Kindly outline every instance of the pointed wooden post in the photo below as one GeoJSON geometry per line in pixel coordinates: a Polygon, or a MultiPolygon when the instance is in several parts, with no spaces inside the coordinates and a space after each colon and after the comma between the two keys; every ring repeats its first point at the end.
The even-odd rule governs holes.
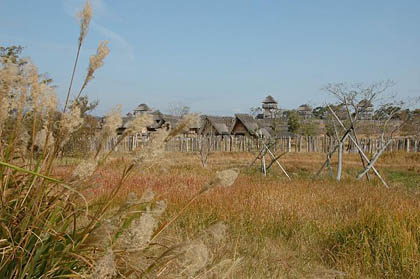
{"type": "Polygon", "coordinates": [[[265,159],[265,153],[262,158],[262,166],[264,175],[265,177],[267,173],[265,159]]]}
{"type": "Polygon", "coordinates": [[[343,142],[341,142],[339,143],[338,152],[338,160],[337,177],[337,181],[340,181],[341,177],[342,169],[342,160],[343,146],[343,142]]]}

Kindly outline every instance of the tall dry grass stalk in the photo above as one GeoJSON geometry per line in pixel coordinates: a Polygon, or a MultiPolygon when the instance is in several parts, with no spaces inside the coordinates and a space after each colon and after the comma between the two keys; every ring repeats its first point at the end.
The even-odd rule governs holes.
{"type": "Polygon", "coordinates": [[[77,66],[81,48],[84,40],[87,34],[89,26],[93,13],[91,4],[90,0],[87,0],[83,9],[83,10],[78,13],[77,13],[76,17],[80,22],[80,32],[78,42],[77,52],[72,72],[68,90],[63,110],[63,112],[66,112],[67,107],[70,95],[77,66]]]}

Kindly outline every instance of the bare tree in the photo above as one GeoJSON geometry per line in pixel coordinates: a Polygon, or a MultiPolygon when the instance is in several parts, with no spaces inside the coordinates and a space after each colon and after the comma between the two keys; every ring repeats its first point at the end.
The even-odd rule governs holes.
{"type": "Polygon", "coordinates": [[[250,114],[255,118],[260,114],[263,112],[261,107],[251,107],[249,110],[250,114]]]}
{"type": "Polygon", "coordinates": [[[344,122],[338,115],[336,111],[328,104],[329,111],[335,122],[341,126],[342,136],[338,136],[336,127],[336,138],[342,138],[334,148],[332,152],[328,153],[326,161],[318,173],[329,163],[330,156],[339,148],[339,167],[337,177],[337,181],[341,178],[342,154],[343,142],[348,137],[355,145],[359,153],[363,169],[355,178],[359,179],[365,176],[369,181],[370,179],[368,172],[372,169],[377,177],[388,187],[386,183],[374,166],[377,160],[394,139],[394,137],[405,124],[409,122],[409,118],[402,121],[391,121],[395,116],[406,104],[404,102],[392,100],[392,97],[385,97],[384,92],[394,85],[394,82],[387,80],[366,85],[361,83],[347,85],[343,83],[328,84],[324,89],[339,100],[339,106],[344,107],[347,117],[344,122]],[[356,131],[359,126],[359,122],[364,119],[363,115],[369,114],[373,117],[373,103],[383,102],[375,116],[375,126],[378,130],[377,133],[381,135],[380,147],[376,152],[370,160],[359,146],[358,135],[356,131]]]}
{"type": "Polygon", "coordinates": [[[206,168],[207,166],[208,157],[209,157],[212,147],[212,140],[211,142],[212,137],[207,135],[202,135],[200,139],[200,143],[199,150],[200,160],[203,167],[206,168]]]}
{"type": "Polygon", "coordinates": [[[167,110],[169,114],[171,114],[177,116],[181,116],[181,117],[190,113],[190,107],[189,107],[182,103],[178,102],[173,102],[175,103],[170,103],[167,110]]]}
{"type": "Polygon", "coordinates": [[[350,84],[342,83],[331,83],[326,85],[322,90],[326,91],[336,98],[338,100],[339,104],[344,106],[347,112],[349,120],[354,124],[360,119],[360,115],[366,112],[375,102],[380,101],[383,97],[383,93],[396,84],[391,80],[387,80],[385,81],[375,82],[370,84],[360,83],[354,83],[350,84]]]}

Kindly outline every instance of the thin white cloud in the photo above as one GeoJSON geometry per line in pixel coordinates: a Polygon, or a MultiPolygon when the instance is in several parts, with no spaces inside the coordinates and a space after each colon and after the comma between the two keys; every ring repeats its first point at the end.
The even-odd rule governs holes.
{"type": "Polygon", "coordinates": [[[127,54],[130,60],[134,60],[134,48],[124,37],[117,33],[99,24],[94,21],[92,21],[92,28],[96,31],[100,33],[104,36],[109,40],[111,44],[114,43],[117,47],[121,49],[122,52],[127,54]]]}
{"type": "MultiPolygon", "coordinates": [[[[134,60],[134,47],[123,36],[116,32],[98,23],[97,20],[91,20],[91,26],[93,30],[101,34],[109,40],[111,45],[113,45],[116,49],[121,51],[125,55],[127,55],[129,60],[134,60]]],[[[104,20],[109,18],[116,19],[120,18],[112,12],[108,7],[104,0],[91,0],[93,8],[93,14],[95,19],[104,19],[104,20]]],[[[86,0],[62,0],[63,6],[65,13],[72,17],[82,8],[86,0]]]]}

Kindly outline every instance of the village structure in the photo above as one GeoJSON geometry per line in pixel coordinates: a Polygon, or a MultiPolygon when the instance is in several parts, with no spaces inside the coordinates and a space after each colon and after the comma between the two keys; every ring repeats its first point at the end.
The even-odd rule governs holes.
{"type": "MultiPolygon", "coordinates": [[[[278,103],[273,96],[267,95],[261,102],[260,106],[252,109],[250,113],[238,113],[231,116],[200,115],[198,121],[184,129],[182,133],[166,145],[167,150],[174,151],[200,151],[202,147],[201,141],[203,137],[211,139],[211,151],[253,151],[270,142],[276,142],[273,148],[281,151],[312,152],[321,152],[328,153],[339,140],[338,135],[341,128],[337,126],[338,120],[346,123],[351,122],[346,106],[342,104],[313,108],[308,104],[303,104],[295,109],[287,110],[278,107],[278,103]],[[334,121],[327,108],[334,110],[334,116],[338,119],[334,121]]],[[[130,151],[149,139],[148,138],[161,129],[171,130],[176,127],[183,117],[183,114],[173,115],[163,113],[143,103],[136,107],[123,118],[122,126],[117,129],[115,136],[107,146],[111,149],[119,136],[123,134],[130,122],[140,115],[147,114],[152,117],[153,123],[135,134],[128,136],[120,149],[130,151]]],[[[360,145],[365,152],[374,152],[382,147],[381,132],[383,122],[375,118],[377,112],[371,102],[363,100],[358,103],[358,114],[357,131],[360,137],[360,145]]],[[[387,150],[407,150],[420,151],[419,138],[410,134],[404,134],[389,145],[387,150]]],[[[344,152],[358,152],[358,147],[347,137],[344,152]]],[[[399,126],[402,120],[395,118],[388,122],[390,128],[399,126]]]]}
{"type": "MultiPolygon", "coordinates": [[[[286,110],[278,107],[278,103],[271,95],[267,95],[262,101],[257,114],[253,115],[245,113],[238,113],[233,116],[200,115],[200,120],[195,127],[190,127],[189,131],[186,131],[187,134],[225,136],[234,136],[257,137],[272,138],[288,136],[293,136],[296,134],[288,128],[289,112],[295,111],[301,121],[311,123],[316,127],[317,133],[323,133],[325,129],[325,122],[322,115],[316,119],[313,113],[313,108],[307,104],[303,104],[294,110],[286,110]]],[[[162,113],[158,110],[150,108],[147,104],[142,103],[129,113],[123,119],[123,125],[116,131],[120,135],[126,128],[127,124],[135,117],[142,114],[151,114],[155,122],[147,127],[147,131],[142,131],[145,133],[152,133],[162,128],[169,129],[174,127],[183,116],[166,114],[162,113]]],[[[360,118],[365,120],[369,120],[373,119],[374,111],[373,106],[365,100],[363,104],[364,108],[360,118]]],[[[338,109],[338,114],[343,120],[347,117],[343,107],[338,109]]]]}

